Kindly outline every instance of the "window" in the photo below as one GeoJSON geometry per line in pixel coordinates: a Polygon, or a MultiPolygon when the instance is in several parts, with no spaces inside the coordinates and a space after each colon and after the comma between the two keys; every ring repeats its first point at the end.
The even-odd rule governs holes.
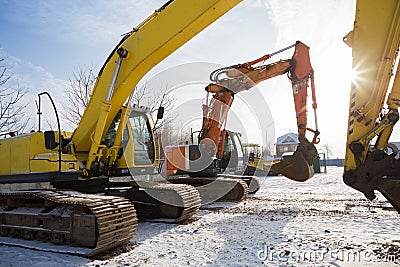
{"type": "Polygon", "coordinates": [[[279,149],[279,151],[283,153],[283,152],[287,152],[288,150],[288,146],[280,146],[279,149]]]}
{"type": "Polygon", "coordinates": [[[129,121],[132,129],[134,145],[134,161],[135,165],[142,165],[153,164],[155,158],[153,136],[151,127],[147,117],[145,113],[141,113],[136,111],[132,111],[129,117],[129,121]]]}
{"type": "Polygon", "coordinates": [[[118,127],[120,122],[121,110],[115,117],[102,140],[102,143],[106,145],[108,147],[112,147],[114,144],[118,127]]]}

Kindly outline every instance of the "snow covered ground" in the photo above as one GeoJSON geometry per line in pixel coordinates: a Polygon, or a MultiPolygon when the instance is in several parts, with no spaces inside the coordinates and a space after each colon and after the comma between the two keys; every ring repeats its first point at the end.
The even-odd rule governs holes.
{"type": "Polygon", "coordinates": [[[0,266],[179,266],[396,266],[400,265],[400,217],[381,196],[372,202],[365,199],[362,194],[344,185],[341,178],[343,168],[329,167],[327,174],[319,174],[305,183],[293,182],[283,177],[272,177],[262,178],[262,189],[241,203],[214,203],[201,208],[194,223],[180,225],[146,222],[140,223],[135,237],[131,240],[133,247],[130,251],[106,260],[92,260],[76,256],[31,250],[17,247],[0,246],[0,266]]]}

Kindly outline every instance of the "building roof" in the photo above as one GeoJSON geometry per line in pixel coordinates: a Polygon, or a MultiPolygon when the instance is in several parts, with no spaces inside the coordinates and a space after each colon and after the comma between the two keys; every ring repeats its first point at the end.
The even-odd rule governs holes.
{"type": "Polygon", "coordinates": [[[284,145],[297,144],[299,143],[298,136],[297,134],[289,132],[289,133],[286,134],[277,138],[277,142],[276,145],[284,145]]]}

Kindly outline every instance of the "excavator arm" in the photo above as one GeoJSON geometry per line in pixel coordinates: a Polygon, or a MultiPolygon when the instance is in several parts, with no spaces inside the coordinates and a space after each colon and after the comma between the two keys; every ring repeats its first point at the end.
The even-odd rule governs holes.
{"type": "Polygon", "coordinates": [[[400,2],[396,0],[374,1],[358,0],[356,10],[354,29],[343,38],[344,42],[352,48],[353,70],[358,74],[351,84],[350,102],[345,163],[343,179],[345,183],[351,187],[363,193],[370,200],[375,198],[374,190],[379,190],[400,213],[400,161],[395,158],[396,153],[387,153],[388,142],[394,126],[399,118],[398,110],[400,103],[400,70],[397,66],[400,40],[400,2]]]}
{"type": "Polygon", "coordinates": [[[287,74],[292,84],[298,131],[300,144],[297,150],[292,157],[284,162],[275,164],[270,168],[276,172],[284,175],[291,179],[298,181],[304,181],[313,176],[313,161],[318,155],[314,144],[318,143],[318,137],[320,131],[307,128],[307,114],[306,110],[307,102],[307,93],[308,81],[311,80],[312,97],[314,113],[316,119],[316,109],[317,107],[315,93],[313,71],[310,61],[309,54],[309,47],[299,41],[295,44],[271,54],[265,55],[253,61],[215,70],[211,73],[210,78],[213,82],[206,87],[207,93],[213,93],[211,101],[209,105],[203,105],[203,125],[199,135],[199,143],[203,143],[209,153],[221,158],[224,148],[224,131],[227,114],[233,102],[235,94],[252,88],[259,83],[280,75],[287,74]],[[282,60],[269,64],[255,65],[268,59],[272,56],[288,49],[295,47],[295,51],[292,59],[282,60]],[[311,143],[305,138],[306,130],[312,131],[315,134],[311,143]]]}

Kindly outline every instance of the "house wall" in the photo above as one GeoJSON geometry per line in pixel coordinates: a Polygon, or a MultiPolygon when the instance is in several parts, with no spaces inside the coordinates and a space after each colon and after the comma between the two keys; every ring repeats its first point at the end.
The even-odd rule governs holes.
{"type": "Polygon", "coordinates": [[[279,144],[281,145],[276,145],[276,149],[277,157],[281,157],[283,153],[288,152],[294,152],[297,148],[297,144],[279,144]]]}

